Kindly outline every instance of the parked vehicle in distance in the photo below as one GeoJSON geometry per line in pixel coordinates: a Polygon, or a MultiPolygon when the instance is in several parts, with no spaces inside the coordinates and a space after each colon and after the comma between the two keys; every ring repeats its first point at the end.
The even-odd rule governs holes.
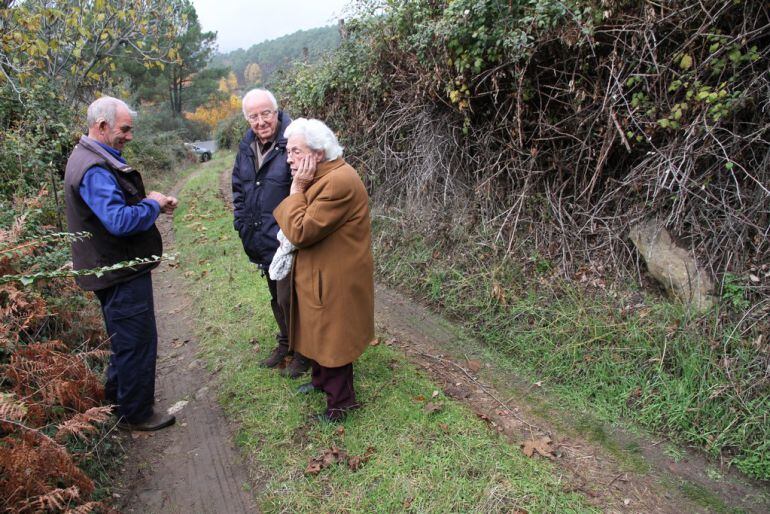
{"type": "Polygon", "coordinates": [[[199,162],[205,162],[209,161],[212,157],[212,152],[209,150],[200,146],[196,145],[192,143],[185,143],[185,146],[193,153],[198,156],[199,162]]]}

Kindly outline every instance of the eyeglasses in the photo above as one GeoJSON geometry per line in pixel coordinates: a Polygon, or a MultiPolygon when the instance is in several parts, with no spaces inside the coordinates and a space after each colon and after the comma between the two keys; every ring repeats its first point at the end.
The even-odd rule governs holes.
{"type": "Polygon", "coordinates": [[[264,110],[264,111],[246,116],[247,120],[251,122],[256,122],[262,120],[266,121],[270,119],[276,111],[270,110],[264,110]]]}

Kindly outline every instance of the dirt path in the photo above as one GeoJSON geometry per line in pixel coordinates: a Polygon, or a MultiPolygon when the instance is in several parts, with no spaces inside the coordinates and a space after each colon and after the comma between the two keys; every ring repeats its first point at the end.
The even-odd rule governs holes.
{"type": "MultiPolygon", "coordinates": [[[[216,378],[196,356],[197,346],[190,300],[185,293],[183,278],[175,268],[164,262],[153,274],[155,307],[159,334],[159,353],[157,365],[156,398],[159,408],[179,407],[176,426],[153,433],[134,432],[125,441],[127,456],[120,482],[115,488],[117,508],[122,512],[199,514],[204,513],[245,513],[257,511],[250,489],[247,467],[232,442],[234,431],[225,417],[216,399],[216,378]]],[[[170,217],[162,215],[158,222],[166,252],[173,252],[174,236],[170,217]]]]}

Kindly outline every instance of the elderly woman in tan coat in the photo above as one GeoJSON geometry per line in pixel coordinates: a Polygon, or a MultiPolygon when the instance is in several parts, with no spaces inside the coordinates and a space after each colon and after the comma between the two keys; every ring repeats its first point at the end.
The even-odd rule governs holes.
{"type": "Polygon", "coordinates": [[[328,421],[341,421],[348,411],[358,407],[353,386],[353,363],[362,353],[374,336],[373,307],[374,303],[373,264],[371,249],[371,227],[367,192],[357,173],[342,157],[342,149],[332,131],[322,121],[299,118],[286,127],[287,158],[293,177],[290,193],[274,211],[275,218],[285,236],[297,249],[293,269],[293,294],[289,327],[290,346],[312,361],[312,383],[300,386],[300,391],[323,390],[327,397],[327,409],[320,417],[328,421]]]}

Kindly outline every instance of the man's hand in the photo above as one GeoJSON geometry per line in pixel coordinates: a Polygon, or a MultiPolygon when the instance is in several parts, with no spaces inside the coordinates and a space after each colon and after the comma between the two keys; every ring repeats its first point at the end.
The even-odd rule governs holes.
{"type": "Polygon", "coordinates": [[[158,203],[162,212],[167,213],[171,213],[178,205],[178,199],[172,196],[167,196],[163,194],[156,191],[152,191],[148,193],[147,198],[154,200],[158,203]]]}
{"type": "Polygon", "coordinates": [[[316,172],[317,162],[317,157],[314,155],[307,155],[309,156],[304,156],[299,159],[298,167],[296,171],[293,175],[293,179],[289,194],[293,194],[299,192],[304,192],[309,186],[311,184],[316,172]]]}
{"type": "Polygon", "coordinates": [[[170,196],[166,196],[167,200],[168,200],[165,206],[162,210],[165,213],[171,213],[175,210],[178,205],[178,200],[176,197],[170,196]]]}

